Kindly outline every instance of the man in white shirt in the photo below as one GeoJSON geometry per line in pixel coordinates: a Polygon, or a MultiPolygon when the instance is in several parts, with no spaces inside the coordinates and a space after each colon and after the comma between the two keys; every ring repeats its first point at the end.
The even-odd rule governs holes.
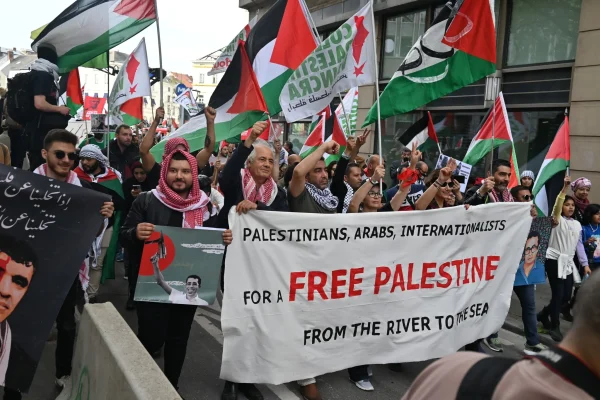
{"type": "Polygon", "coordinates": [[[204,306],[209,305],[206,301],[197,296],[201,283],[201,278],[196,275],[191,275],[186,278],[186,282],[185,293],[172,288],[165,280],[158,265],[159,255],[157,252],[151,259],[154,269],[155,275],[158,285],[162,287],[169,296],[169,301],[175,304],[184,304],[200,306],[204,306]]]}

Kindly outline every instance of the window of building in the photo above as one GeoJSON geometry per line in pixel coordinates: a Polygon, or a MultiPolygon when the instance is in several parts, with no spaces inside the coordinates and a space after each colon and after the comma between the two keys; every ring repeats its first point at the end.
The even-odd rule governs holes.
{"type": "Polygon", "coordinates": [[[382,79],[387,79],[391,78],[403,61],[417,39],[424,33],[425,29],[426,11],[423,10],[413,13],[396,16],[387,19],[386,23],[384,47],[382,79]]]}
{"type": "Polygon", "coordinates": [[[576,52],[581,8],[581,0],[567,0],[553,1],[551,7],[546,0],[511,0],[509,4],[509,14],[510,18],[508,40],[508,55],[506,61],[506,66],[515,66],[566,61],[574,60],[576,52]]]}
{"type": "Polygon", "coordinates": [[[170,103],[171,99],[171,97],[169,96],[167,96],[167,103],[170,103]]]}
{"type": "Polygon", "coordinates": [[[214,75],[212,77],[212,82],[213,84],[217,84],[218,80],[217,81],[217,77],[218,76],[214,75]]]}
{"type": "MultiPolygon", "coordinates": [[[[537,175],[546,154],[564,118],[564,110],[556,110],[542,111],[509,111],[508,115],[516,151],[519,170],[532,170],[537,175]]],[[[472,139],[478,131],[485,114],[483,111],[448,112],[432,111],[431,113],[442,151],[446,155],[462,160],[466,154],[472,139]]],[[[397,139],[423,114],[417,113],[409,113],[388,118],[384,122],[382,137],[382,148],[388,171],[394,162],[399,160],[403,146],[397,139]]],[[[474,165],[471,177],[484,177],[489,169],[489,157],[474,165]]],[[[435,147],[424,152],[424,159],[432,171],[435,166],[440,152],[435,147]]],[[[510,144],[505,144],[495,151],[495,158],[509,159],[511,150],[510,144]]],[[[387,179],[389,185],[389,175],[387,179]]]]}
{"type": "Polygon", "coordinates": [[[166,88],[168,89],[168,93],[172,92],[171,91],[171,87],[169,86],[166,88]]]}
{"type": "Polygon", "coordinates": [[[100,83],[98,81],[98,75],[96,74],[94,74],[94,83],[96,84],[100,83]]]}
{"type": "Polygon", "coordinates": [[[204,75],[205,74],[201,73],[199,75],[199,83],[204,83],[204,75]]]}

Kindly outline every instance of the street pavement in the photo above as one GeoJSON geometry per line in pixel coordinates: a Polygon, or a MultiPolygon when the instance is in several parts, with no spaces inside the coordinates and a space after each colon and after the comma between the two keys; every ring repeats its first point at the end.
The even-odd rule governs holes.
{"type": "MultiPolygon", "coordinates": [[[[220,307],[216,304],[210,308],[198,308],[190,336],[185,364],[179,384],[181,394],[187,400],[219,400],[223,382],[219,378],[223,339],[220,322],[220,307]]],[[[431,361],[425,362],[403,364],[399,372],[390,370],[386,365],[374,365],[371,381],[375,388],[375,392],[364,392],[357,388],[350,382],[346,370],[317,377],[317,382],[324,400],[398,400],[408,389],[412,381],[431,361]]],[[[54,353],[56,346],[55,333],[52,333],[46,345],[29,394],[23,396],[26,400],[54,400],[59,393],[54,387],[54,353]]],[[[127,281],[123,279],[123,268],[120,262],[117,266],[117,279],[106,282],[101,288],[100,302],[111,301],[131,327],[133,331],[137,331],[135,311],[125,311],[127,295],[127,281]]],[[[525,340],[518,332],[522,327],[520,320],[520,304],[514,294],[510,312],[504,329],[498,333],[504,346],[503,356],[514,358],[521,358],[525,340]]],[[[296,382],[283,385],[258,385],[266,400],[301,400],[296,382]]],[[[549,285],[538,285],[536,292],[537,310],[541,309],[549,300],[549,285]]],[[[162,369],[163,357],[156,360],[162,369]]],[[[244,396],[240,394],[239,399],[244,400],[244,396]]],[[[563,333],[567,329],[563,324],[563,333]]]]}

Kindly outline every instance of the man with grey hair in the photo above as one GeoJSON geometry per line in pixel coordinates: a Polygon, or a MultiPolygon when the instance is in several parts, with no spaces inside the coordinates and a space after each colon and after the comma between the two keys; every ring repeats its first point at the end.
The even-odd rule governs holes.
{"type": "MultiPolygon", "coordinates": [[[[254,124],[252,131],[244,143],[237,148],[226,164],[219,178],[220,188],[225,198],[225,204],[218,216],[218,227],[228,229],[228,215],[231,207],[237,206],[237,213],[246,213],[251,210],[287,211],[286,191],[278,187],[273,177],[274,170],[278,167],[279,158],[272,146],[263,140],[257,140],[267,127],[267,123],[261,121],[254,124]]],[[[226,381],[220,400],[236,400],[238,391],[242,392],[248,400],[263,400],[263,396],[253,384],[247,383],[236,383],[226,381]]],[[[225,271],[223,267],[222,284],[223,289],[225,271]]]]}

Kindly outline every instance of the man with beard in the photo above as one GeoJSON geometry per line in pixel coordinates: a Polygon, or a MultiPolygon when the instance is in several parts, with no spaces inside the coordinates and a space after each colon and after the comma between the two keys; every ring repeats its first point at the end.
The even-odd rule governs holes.
{"type": "Polygon", "coordinates": [[[110,141],[108,147],[102,150],[102,153],[110,159],[110,166],[116,170],[122,175],[123,179],[127,179],[133,176],[133,172],[131,167],[134,162],[140,160],[140,154],[139,147],[133,143],[133,133],[131,127],[123,124],[117,127],[114,140],[110,141]]]}
{"type": "Polygon", "coordinates": [[[486,204],[489,202],[513,202],[514,200],[508,188],[511,175],[511,168],[509,160],[497,159],[493,161],[491,174],[492,175],[485,179],[482,185],[473,186],[465,195],[465,203],[473,206],[482,204],[486,204]]]}
{"type": "MultiPolygon", "coordinates": [[[[257,139],[268,126],[266,122],[261,121],[254,124],[253,128],[245,142],[236,149],[224,168],[219,178],[220,188],[225,198],[225,204],[218,217],[218,227],[223,228],[229,228],[228,215],[231,207],[236,206],[238,213],[246,213],[251,210],[287,211],[286,192],[279,188],[273,178],[273,171],[279,159],[273,148],[267,142],[257,139]]],[[[244,394],[248,400],[262,400],[263,396],[257,388],[251,383],[237,383],[226,381],[221,396],[221,400],[236,400],[238,396],[238,390],[244,394]]],[[[221,287],[224,288],[224,276],[226,272],[223,266],[221,287]]]]}
{"type": "MultiPolygon", "coordinates": [[[[55,356],[56,360],[56,384],[59,388],[64,386],[72,371],[72,360],[75,343],[76,331],[75,309],[77,300],[77,293],[86,287],[88,282],[87,267],[81,270],[70,289],[57,316],[56,322],[57,332],[57,340],[55,356]]],[[[75,173],[71,170],[76,158],[76,147],[78,139],[73,133],[62,129],[56,129],[50,131],[44,140],[44,148],[41,155],[47,162],[37,168],[34,173],[46,176],[57,181],[90,188],[86,182],[81,183],[75,173]]],[[[105,202],[100,211],[106,220],[112,217],[114,210],[113,202],[105,202]]],[[[3,400],[18,400],[22,398],[19,392],[5,387],[3,400]]],[[[99,230],[99,235],[105,230],[103,225],[99,230]]],[[[95,242],[89,252],[94,253],[95,242]]]]}
{"type": "MultiPolygon", "coordinates": [[[[195,156],[181,150],[176,150],[164,158],[159,185],[150,192],[141,193],[134,202],[120,233],[120,239],[123,246],[129,248],[131,267],[138,274],[145,241],[149,239],[157,225],[179,227],[190,229],[215,226],[217,221],[215,211],[206,193],[200,190],[198,179],[198,169],[195,156]]],[[[138,338],[150,354],[155,355],[164,346],[164,373],[174,387],[178,389],[178,383],[185,358],[190,331],[197,307],[190,305],[144,302],[138,302],[136,307],[138,319],[138,338]]],[[[227,230],[222,234],[226,245],[231,243],[231,231],[227,230]]]]}
{"type": "Polygon", "coordinates": [[[98,146],[91,144],[83,147],[80,152],[80,164],[74,171],[80,181],[88,182],[92,189],[110,195],[115,206],[115,213],[109,221],[101,240],[101,251],[96,261],[90,265],[90,279],[87,293],[91,303],[96,303],[100,282],[107,278],[114,278],[114,269],[117,250],[119,229],[122,223],[122,212],[126,206],[120,175],[108,166],[108,161],[98,146]]]}
{"type": "MultiPolygon", "coordinates": [[[[144,169],[147,173],[147,178],[150,186],[157,187],[161,174],[161,164],[157,162],[150,151],[154,143],[154,138],[158,125],[164,118],[165,112],[163,107],[156,108],[156,115],[148,131],[141,142],[139,147],[139,151],[144,169]]],[[[204,112],[207,124],[207,131],[203,149],[196,155],[197,164],[200,169],[204,168],[207,164],[216,143],[215,139],[214,122],[216,115],[216,110],[210,107],[205,107],[204,112]]],[[[186,140],[180,137],[176,137],[167,140],[165,144],[163,155],[163,159],[172,152],[177,149],[189,152],[190,150],[189,145],[186,140]]]]}
{"type": "MultiPolygon", "coordinates": [[[[509,161],[501,159],[496,159],[492,164],[491,176],[487,177],[482,184],[473,186],[465,195],[465,204],[473,206],[484,204],[491,202],[515,202],[508,188],[511,175],[511,167],[509,161]]],[[[483,340],[483,343],[493,351],[498,352],[502,352],[503,348],[496,332],[483,340]]],[[[481,351],[480,346],[481,339],[465,346],[465,350],[477,351],[481,351]]]]}
{"type": "MultiPolygon", "coordinates": [[[[339,199],[328,189],[328,176],[323,155],[326,153],[335,155],[340,147],[334,140],[323,143],[312,153],[300,162],[294,169],[288,192],[288,200],[290,212],[335,214],[338,211],[339,199]]],[[[320,400],[321,398],[314,378],[297,381],[301,388],[301,393],[305,399],[312,400],[320,400]]],[[[380,182],[371,181],[373,185],[378,185],[380,182]]]]}
{"type": "Polygon", "coordinates": [[[363,135],[359,136],[354,143],[347,142],[347,146],[339,161],[331,183],[331,192],[337,197],[338,201],[337,213],[346,213],[351,200],[355,191],[359,189],[362,183],[362,172],[360,168],[354,161],[361,147],[364,145],[369,134],[369,130],[365,130],[363,135]]]}

